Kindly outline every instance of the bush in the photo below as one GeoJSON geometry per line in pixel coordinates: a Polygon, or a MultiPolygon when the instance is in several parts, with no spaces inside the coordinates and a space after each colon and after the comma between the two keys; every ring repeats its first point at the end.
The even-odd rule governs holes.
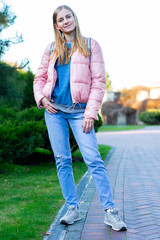
{"type": "Polygon", "coordinates": [[[154,109],[150,109],[146,111],[145,111],[140,114],[140,120],[145,123],[147,124],[156,125],[156,124],[160,124],[160,110],[154,109]]]}
{"type": "Polygon", "coordinates": [[[12,108],[8,108],[4,107],[0,107],[0,134],[1,138],[0,145],[0,161],[13,163],[17,163],[24,164],[29,156],[36,152],[36,147],[46,148],[46,146],[51,150],[46,127],[44,120],[44,111],[42,110],[40,111],[37,107],[33,107],[19,112],[12,108]]]}
{"type": "Polygon", "coordinates": [[[0,160],[12,163],[16,163],[18,162],[23,164],[26,158],[30,155],[35,151],[36,147],[43,144],[43,136],[41,132],[45,131],[42,122],[28,121],[18,122],[8,122],[5,124],[1,124],[0,127],[1,140],[0,143],[0,160]]]}
{"type": "Polygon", "coordinates": [[[16,113],[17,113],[16,109],[12,108],[10,108],[6,105],[2,105],[4,106],[0,106],[0,124],[5,123],[9,120],[12,121],[10,120],[15,120],[16,118],[16,113]]]}
{"type": "Polygon", "coordinates": [[[95,132],[97,132],[99,127],[101,127],[103,122],[102,123],[102,119],[100,115],[98,113],[98,120],[94,122],[94,126],[95,132]]]}
{"type": "Polygon", "coordinates": [[[41,109],[41,110],[36,107],[30,107],[18,112],[16,116],[19,121],[38,121],[43,120],[44,124],[45,123],[44,118],[44,109],[41,109]]]}
{"type": "MultiPolygon", "coordinates": [[[[0,134],[1,138],[0,145],[0,161],[6,162],[24,164],[28,162],[28,158],[31,164],[34,159],[36,155],[37,158],[39,154],[36,150],[41,148],[51,150],[50,142],[49,141],[48,134],[46,126],[44,119],[44,109],[40,110],[36,107],[27,108],[19,112],[12,108],[8,108],[4,107],[0,107],[0,134]]],[[[71,151],[74,152],[78,147],[76,141],[72,132],[71,128],[69,128],[70,134],[70,141],[71,151]]],[[[99,115],[99,120],[95,122],[95,132],[102,125],[102,121],[99,115]]]]}
{"type": "Polygon", "coordinates": [[[25,75],[25,81],[26,85],[23,92],[24,96],[23,98],[22,109],[27,108],[29,108],[33,106],[37,106],[36,105],[33,93],[33,88],[34,74],[29,70],[28,70],[25,75]]]}
{"type": "Polygon", "coordinates": [[[20,109],[23,102],[24,94],[24,89],[26,85],[26,81],[25,78],[26,72],[22,71],[23,70],[18,70],[12,66],[8,64],[4,63],[0,61],[0,105],[7,105],[10,107],[15,107],[18,109],[20,109]]]}

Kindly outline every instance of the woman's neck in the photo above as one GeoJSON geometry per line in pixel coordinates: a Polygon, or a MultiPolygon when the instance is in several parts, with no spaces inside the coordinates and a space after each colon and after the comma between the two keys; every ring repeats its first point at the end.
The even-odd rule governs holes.
{"type": "Polygon", "coordinates": [[[75,31],[72,32],[68,34],[64,33],[66,34],[64,34],[66,42],[72,42],[74,40],[75,36],[75,31]]]}

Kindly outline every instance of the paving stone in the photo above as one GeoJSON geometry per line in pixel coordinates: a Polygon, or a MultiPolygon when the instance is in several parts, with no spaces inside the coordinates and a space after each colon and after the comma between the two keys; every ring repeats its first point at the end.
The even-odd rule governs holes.
{"type": "Polygon", "coordinates": [[[156,240],[160,239],[160,233],[155,233],[157,234],[152,234],[148,236],[148,238],[149,240],[153,239],[156,240]]]}
{"type": "Polygon", "coordinates": [[[117,240],[125,240],[126,238],[126,232],[120,232],[112,231],[112,239],[117,240]]]}
{"type": "Polygon", "coordinates": [[[111,238],[111,236],[109,232],[96,232],[98,233],[92,232],[88,233],[86,232],[82,232],[81,239],[82,240],[107,240],[105,239],[110,240],[111,238]]]}
{"type": "Polygon", "coordinates": [[[70,231],[68,232],[67,232],[64,239],[67,240],[76,240],[81,238],[81,232],[77,231],[72,231],[74,232],[70,231]]]}

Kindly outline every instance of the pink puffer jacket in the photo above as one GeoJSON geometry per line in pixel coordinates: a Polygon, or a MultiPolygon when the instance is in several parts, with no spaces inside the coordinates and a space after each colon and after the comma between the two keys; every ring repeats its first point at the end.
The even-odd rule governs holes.
{"type": "MultiPolygon", "coordinates": [[[[75,103],[81,102],[82,103],[88,103],[85,110],[84,117],[93,119],[98,120],[97,114],[99,109],[101,105],[105,90],[106,82],[106,76],[103,57],[101,49],[99,45],[96,41],[92,39],[91,42],[91,59],[89,62],[89,57],[85,57],[81,54],[80,54],[78,50],[72,55],[71,60],[70,81],[72,102],[75,103]]],[[[36,74],[33,85],[34,85],[34,94],[37,105],[40,109],[42,106],[41,101],[44,96],[51,100],[51,95],[54,89],[57,78],[57,74],[56,70],[54,66],[57,56],[53,55],[49,61],[50,55],[49,51],[50,49],[50,43],[44,52],[41,63],[36,74]]]]}

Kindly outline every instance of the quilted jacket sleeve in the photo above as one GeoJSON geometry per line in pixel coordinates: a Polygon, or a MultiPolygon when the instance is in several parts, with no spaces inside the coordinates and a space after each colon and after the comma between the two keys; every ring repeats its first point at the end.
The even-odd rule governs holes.
{"type": "Polygon", "coordinates": [[[50,43],[45,50],[42,57],[41,63],[38,69],[34,79],[33,86],[34,97],[38,107],[40,108],[44,107],[41,105],[41,101],[44,96],[42,92],[43,89],[47,81],[48,76],[47,71],[48,73],[49,59],[50,55],[49,51],[50,47],[50,43]]]}
{"type": "Polygon", "coordinates": [[[84,117],[89,118],[91,118],[95,120],[98,120],[98,112],[100,107],[102,103],[103,97],[105,92],[106,84],[106,74],[105,69],[103,56],[102,51],[100,45],[96,41],[92,39],[91,48],[91,60],[90,64],[91,78],[91,85],[89,97],[84,115],[84,117]]]}

